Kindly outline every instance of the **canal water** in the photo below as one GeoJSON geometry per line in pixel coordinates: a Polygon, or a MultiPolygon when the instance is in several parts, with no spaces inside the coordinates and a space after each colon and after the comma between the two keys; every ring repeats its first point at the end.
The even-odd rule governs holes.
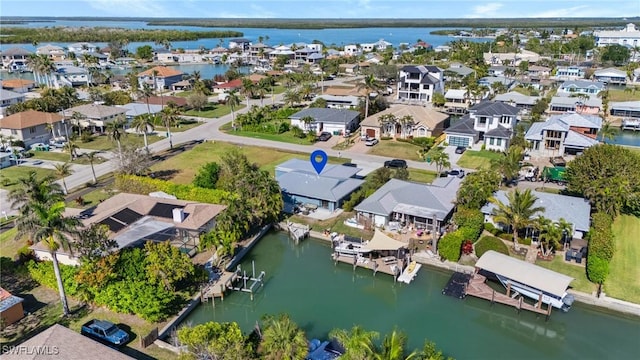
{"type": "Polygon", "coordinates": [[[296,246],[284,233],[273,232],[264,237],[244,259],[242,266],[250,274],[253,260],[257,272],[265,270],[267,282],[252,301],[249,294],[236,292],[229,294],[222,303],[219,298],[213,307],[211,302],[202,304],[188,316],[184,323],[193,325],[209,321],[235,321],[246,331],[250,331],[264,314],[288,313],[304,329],[308,338],[323,338],[335,327],[348,329],[357,324],[384,334],[396,327],[408,334],[409,350],[421,347],[425,339],[433,340],[447,355],[462,359],[633,359],[640,353],[640,319],[608,312],[576,303],[567,314],[554,309],[549,321],[530,313],[518,313],[515,309],[497,304],[491,307],[489,302],[473,298],[459,300],[440,294],[450,274],[436,269],[423,267],[412,284],[394,283],[391,277],[385,274],[372,275],[371,271],[359,269],[354,272],[348,264],[334,265],[329,244],[320,240],[305,240],[296,246]]]}

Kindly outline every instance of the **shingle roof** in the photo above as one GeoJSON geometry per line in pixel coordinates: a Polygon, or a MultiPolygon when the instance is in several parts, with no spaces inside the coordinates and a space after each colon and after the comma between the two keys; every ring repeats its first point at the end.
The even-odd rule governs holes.
{"type": "Polygon", "coordinates": [[[283,192],[295,195],[330,201],[338,201],[344,198],[364,184],[364,180],[350,178],[346,179],[340,179],[328,177],[323,175],[311,174],[304,172],[293,171],[280,175],[277,180],[283,192]]]}
{"type": "Polygon", "coordinates": [[[506,104],[500,102],[488,101],[483,101],[469,108],[469,112],[478,115],[492,116],[497,115],[517,115],[520,111],[517,107],[506,104]]]}
{"type": "Polygon", "coordinates": [[[569,131],[566,138],[565,137],[564,143],[565,147],[579,148],[583,148],[585,149],[592,146],[599,144],[597,140],[591,138],[573,131],[569,131]]]}
{"type": "Polygon", "coordinates": [[[444,130],[444,133],[449,134],[458,134],[473,135],[475,136],[477,132],[474,128],[474,120],[469,117],[469,114],[466,114],[456,122],[448,128],[444,130]]]}
{"type": "Polygon", "coordinates": [[[3,89],[0,89],[0,99],[3,100],[7,100],[23,98],[25,97],[25,95],[20,93],[15,92],[3,89]]]}
{"type": "Polygon", "coordinates": [[[101,119],[112,116],[120,114],[126,113],[126,109],[111,106],[107,106],[98,104],[84,104],[86,105],[81,105],[68,109],[63,112],[66,114],[72,114],[75,112],[79,113],[90,119],[101,119]]]}
{"type": "Polygon", "coordinates": [[[594,76],[609,76],[622,77],[626,78],[628,74],[624,71],[614,68],[606,68],[604,69],[599,69],[594,72],[594,76]]]}
{"type": "Polygon", "coordinates": [[[569,80],[562,83],[561,87],[562,89],[567,88],[588,88],[603,89],[605,88],[605,84],[601,82],[597,81],[579,80],[569,80]]]}
{"type": "Polygon", "coordinates": [[[422,84],[435,84],[439,83],[439,80],[430,74],[424,76],[420,82],[422,84]]]}
{"type": "Polygon", "coordinates": [[[493,129],[490,130],[485,133],[485,137],[489,137],[500,138],[510,139],[512,135],[512,131],[498,124],[497,128],[493,129]]]}
{"type": "Polygon", "coordinates": [[[29,110],[11,115],[4,118],[0,119],[0,128],[9,129],[23,129],[38,125],[55,123],[60,121],[64,118],[58,114],[52,113],[48,113],[32,110],[29,110]]]}
{"type": "Polygon", "coordinates": [[[539,96],[528,96],[514,91],[506,93],[497,95],[494,99],[495,101],[508,103],[509,102],[513,102],[516,104],[534,105],[541,97],[539,96]]]}
{"type": "Polygon", "coordinates": [[[127,110],[126,112],[126,116],[133,117],[144,114],[155,114],[161,112],[163,107],[160,105],[155,105],[149,104],[149,106],[145,103],[129,103],[124,105],[120,105],[116,106],[127,110]]]}
{"type": "Polygon", "coordinates": [[[288,118],[298,120],[304,117],[309,116],[313,118],[315,122],[331,123],[336,124],[347,124],[360,116],[359,112],[351,110],[324,108],[307,108],[299,111],[288,118]]]}
{"type": "Polygon", "coordinates": [[[13,295],[6,290],[0,287],[0,312],[3,312],[7,310],[15,305],[24,301],[24,299],[17,296],[13,295]]]}
{"type": "Polygon", "coordinates": [[[2,57],[3,56],[27,56],[32,54],[32,52],[20,47],[13,47],[8,49],[1,52],[2,57]]]}
{"type": "Polygon", "coordinates": [[[11,359],[30,360],[44,360],[57,357],[58,358],[68,360],[83,360],[87,359],[100,360],[127,360],[133,358],[116,350],[109,347],[80,334],[61,325],[55,324],[24,342],[18,345],[17,349],[26,349],[23,351],[16,351],[3,354],[2,358],[7,360],[11,359]],[[54,350],[58,350],[56,354],[52,356],[51,354],[54,350]],[[46,350],[50,351],[35,351],[35,349],[46,350]]]}
{"type": "Polygon", "coordinates": [[[166,77],[170,77],[183,75],[183,72],[180,71],[169,67],[161,66],[157,66],[142,72],[138,74],[138,77],[153,76],[153,73],[155,69],[157,72],[157,77],[161,78],[166,77]]]}
{"type": "MultiPolygon", "coordinates": [[[[290,159],[276,166],[275,170],[279,173],[296,172],[300,172],[315,175],[317,174],[310,162],[311,161],[298,159],[290,159]]],[[[321,176],[326,177],[340,179],[344,180],[353,177],[362,170],[361,168],[331,164],[327,164],[321,172],[321,176]]]]}

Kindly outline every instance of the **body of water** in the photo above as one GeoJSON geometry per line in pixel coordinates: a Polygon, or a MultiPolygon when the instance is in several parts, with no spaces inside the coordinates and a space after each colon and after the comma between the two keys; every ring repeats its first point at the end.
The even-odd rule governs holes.
{"type": "Polygon", "coordinates": [[[624,131],[619,131],[612,140],[607,140],[604,142],[608,143],[627,146],[631,146],[640,147],[640,131],[630,131],[626,130],[624,131]]]}
{"type": "Polygon", "coordinates": [[[241,267],[251,272],[251,261],[255,261],[256,273],[264,269],[267,281],[252,302],[248,293],[231,292],[223,301],[217,300],[214,308],[210,302],[202,304],[188,316],[184,323],[197,324],[209,321],[235,321],[248,333],[264,314],[288,313],[305,331],[308,338],[325,338],[330,330],[337,327],[348,329],[357,324],[384,334],[396,327],[409,335],[409,350],[421,347],[425,338],[434,341],[445,353],[458,359],[633,359],[640,353],[640,319],[629,319],[622,315],[612,314],[576,303],[567,314],[554,309],[548,321],[531,313],[525,312],[518,314],[514,308],[496,304],[492,308],[488,301],[472,298],[459,300],[440,294],[450,275],[434,268],[423,267],[412,284],[394,283],[391,277],[385,274],[372,275],[371,271],[360,269],[353,272],[350,265],[339,263],[336,267],[330,257],[331,250],[328,243],[315,239],[305,240],[296,246],[284,233],[270,233],[247,255],[241,267]]]}

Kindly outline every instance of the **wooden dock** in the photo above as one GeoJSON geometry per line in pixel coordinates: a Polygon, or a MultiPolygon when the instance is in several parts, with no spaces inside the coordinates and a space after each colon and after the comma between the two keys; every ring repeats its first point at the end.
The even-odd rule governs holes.
{"type": "Polygon", "coordinates": [[[385,258],[371,259],[360,257],[344,255],[340,255],[336,253],[332,253],[332,258],[336,264],[339,262],[346,263],[352,265],[354,270],[359,267],[372,270],[374,275],[379,272],[392,275],[395,281],[401,273],[404,265],[402,260],[396,260],[392,262],[389,261],[385,261],[385,258]]]}
{"type": "Polygon", "coordinates": [[[309,225],[294,223],[287,220],[286,227],[280,227],[286,229],[289,234],[297,244],[300,240],[308,237],[310,233],[310,229],[309,225]]]}
{"type": "Polygon", "coordinates": [[[255,268],[255,264],[252,264],[252,275],[249,275],[238,266],[235,272],[226,271],[216,280],[211,282],[201,289],[201,302],[205,302],[212,298],[215,307],[215,298],[220,298],[224,300],[225,293],[229,290],[245,292],[250,293],[252,301],[255,292],[264,285],[265,272],[261,271],[256,277],[255,268]]]}

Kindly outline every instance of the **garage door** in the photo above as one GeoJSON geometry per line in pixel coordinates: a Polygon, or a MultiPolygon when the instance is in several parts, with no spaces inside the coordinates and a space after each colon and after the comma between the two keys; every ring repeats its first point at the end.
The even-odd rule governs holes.
{"type": "Polygon", "coordinates": [[[465,137],[454,136],[450,136],[449,139],[449,145],[454,146],[461,146],[468,147],[469,145],[469,138],[465,137]]]}
{"type": "Polygon", "coordinates": [[[375,129],[366,129],[366,136],[370,138],[375,138],[375,136],[376,132],[375,129]]]}

